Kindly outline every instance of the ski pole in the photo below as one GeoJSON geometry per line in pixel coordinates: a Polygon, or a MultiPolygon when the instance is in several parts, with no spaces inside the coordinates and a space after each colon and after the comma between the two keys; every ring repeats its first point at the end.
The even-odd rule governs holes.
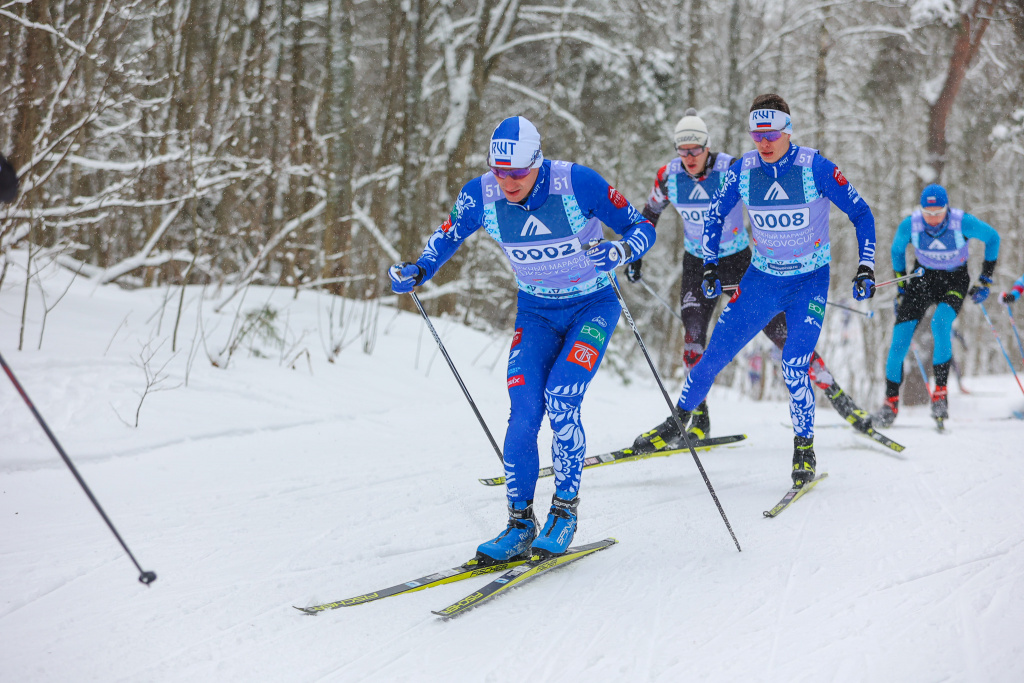
{"type": "MultiPolygon", "coordinates": [[[[613,274],[609,274],[609,279],[627,320],[634,334],[661,391],[670,409],[670,413],[682,435],[685,445],[689,450],[698,468],[728,530],[739,552],[742,550],[724,510],[685,429],[678,417],[675,409],[659,374],[649,354],[626,304],[613,274]]],[[[596,244],[592,241],[587,247],[589,248],[596,244]]]]}
{"type": "Polygon", "coordinates": [[[70,459],[65,452],[43,418],[34,405],[8,365],[0,354],[0,364],[24,401],[86,494],[110,529],[124,550],[140,573],[138,581],[148,586],[157,579],[156,574],[152,571],[143,570],[85,482],[70,459]]]}
{"type": "Polygon", "coordinates": [[[898,283],[922,276],[924,275],[924,267],[920,267],[908,275],[907,275],[891,280],[878,283],[874,285],[876,289],[885,286],[898,283]]]}
{"type": "Polygon", "coordinates": [[[1024,385],[1022,385],[1020,380],[1004,347],[996,329],[985,307],[982,303],[978,303],[990,328],[997,341],[1002,353],[1008,364],[1020,389],[1024,394],[1024,385]]]}
{"type": "Polygon", "coordinates": [[[866,311],[866,312],[852,307],[840,304],[829,301],[827,301],[827,305],[845,310],[862,315],[868,318],[874,318],[874,311],[872,310],[866,311]]]}
{"type": "Polygon", "coordinates": [[[932,393],[929,382],[923,362],[919,353],[919,348],[916,341],[912,341],[911,348],[924,383],[925,387],[930,399],[932,399],[932,393]]]}
{"type": "Polygon", "coordinates": [[[430,319],[415,292],[409,292],[412,297],[456,379],[486,435],[504,468],[504,461],[502,453],[486,424],[481,414],[461,378],[430,319]]]}
{"type": "Polygon", "coordinates": [[[1011,326],[1015,336],[1022,359],[1024,361],[1024,344],[1022,344],[1020,335],[1013,316],[1009,302],[1003,302],[1010,320],[1011,326]]]}
{"type": "Polygon", "coordinates": [[[639,281],[649,293],[653,296],[681,322],[683,322],[681,315],[651,287],[647,284],[645,280],[641,279],[639,281]]]}

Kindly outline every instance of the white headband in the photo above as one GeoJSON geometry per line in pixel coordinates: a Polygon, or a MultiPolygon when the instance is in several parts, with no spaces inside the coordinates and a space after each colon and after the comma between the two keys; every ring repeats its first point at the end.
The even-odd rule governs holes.
{"type": "Polygon", "coordinates": [[[792,125],[790,115],[784,112],[772,109],[758,109],[751,112],[749,116],[749,130],[752,132],[777,130],[792,135],[792,125]]]}

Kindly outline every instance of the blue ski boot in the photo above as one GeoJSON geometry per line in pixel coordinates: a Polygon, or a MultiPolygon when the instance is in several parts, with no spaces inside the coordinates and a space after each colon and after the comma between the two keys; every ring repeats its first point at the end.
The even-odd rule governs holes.
{"type": "Polygon", "coordinates": [[[579,503],[578,495],[571,498],[560,497],[560,493],[556,491],[547,520],[539,536],[533,542],[532,548],[533,554],[544,558],[565,553],[573,539],[577,525],[578,516],[576,511],[579,503]]]}
{"type": "Polygon", "coordinates": [[[477,553],[477,560],[483,563],[491,563],[502,562],[515,559],[522,555],[526,558],[532,542],[537,535],[538,524],[533,512],[532,506],[533,500],[513,502],[509,506],[509,519],[507,528],[495,538],[478,546],[477,553]]]}

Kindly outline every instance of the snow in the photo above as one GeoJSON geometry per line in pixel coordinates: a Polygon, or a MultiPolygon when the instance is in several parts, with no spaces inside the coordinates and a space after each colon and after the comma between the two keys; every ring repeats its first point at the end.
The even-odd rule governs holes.
{"type": "MultiPolygon", "coordinates": [[[[852,432],[827,406],[820,410],[816,449],[829,478],[775,520],[761,516],[786,492],[791,442],[785,403],[756,403],[716,387],[710,399],[715,434],[748,433],[747,442],[700,456],[744,551],[738,554],[691,458],[684,454],[586,471],[577,544],[615,536],[621,543],[447,622],[431,614],[475,589],[483,577],[308,617],[291,608],[358,595],[458,564],[505,525],[504,491],[475,481],[501,473],[494,453],[419,316],[382,309],[373,355],[364,354],[356,336],[361,314],[350,301],[345,312],[345,349],[327,363],[329,298],[319,293],[252,288],[242,310],[272,305],[287,349],[250,356],[242,345],[225,368],[211,367],[195,327],[202,288],[189,288],[175,356],[169,351],[180,290],[123,290],[78,279],[48,317],[40,351],[42,307],[35,281],[30,289],[24,351],[18,352],[24,253],[0,290],[0,350],[143,567],[159,576],[149,589],[139,584],[133,567],[6,378],[0,381],[0,681],[50,681],[1015,681],[1024,680],[1024,514],[1019,502],[1024,422],[1004,418],[1024,403],[1011,375],[966,378],[971,394],[951,393],[949,434],[935,433],[925,408],[905,408],[888,434],[909,447],[897,455],[852,432]],[[151,371],[166,363],[164,390],[145,396],[137,429],[129,427],[145,383],[140,352],[159,347],[151,371]]],[[[667,407],[653,382],[623,383],[602,371],[583,405],[591,452],[615,449],[664,418],[667,407]]],[[[507,343],[441,319],[434,322],[492,432],[501,440],[509,405],[503,380],[507,343]]],[[[207,299],[202,314],[210,354],[222,351],[232,325],[234,305],[217,314],[207,299]]],[[[70,274],[46,268],[41,278],[51,304],[69,283],[70,274]]],[[[541,479],[536,497],[541,510],[552,492],[552,479],[541,479]]],[[[868,407],[880,397],[857,396],[868,407]]]]}

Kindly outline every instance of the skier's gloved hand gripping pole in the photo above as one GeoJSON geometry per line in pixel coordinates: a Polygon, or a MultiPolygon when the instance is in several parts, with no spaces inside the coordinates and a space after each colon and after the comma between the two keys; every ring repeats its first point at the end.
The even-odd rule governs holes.
{"type": "Polygon", "coordinates": [[[155,572],[143,570],[85,482],[34,405],[8,365],[0,354],[0,364],[24,401],[29,408],[84,491],[112,532],[124,550],[140,573],[138,581],[148,586],[157,579],[155,572]]]}
{"type": "Polygon", "coordinates": [[[1018,385],[1024,394],[1024,388],[1008,355],[1003,345],[1000,337],[985,307],[982,303],[978,302],[979,307],[980,307],[989,326],[998,343],[1003,355],[1009,366],[1018,385]]]}
{"type": "MultiPolygon", "coordinates": [[[[678,418],[670,397],[645,345],[626,304],[613,274],[609,274],[609,280],[618,299],[628,323],[634,334],[661,391],[667,403],[681,433],[685,444],[689,450],[699,470],[738,551],[742,550],[724,510],[683,425],[678,418]]],[[[615,265],[621,265],[623,260],[608,259],[604,256],[614,251],[604,245],[616,245],[621,243],[596,240],[584,245],[588,250],[588,256],[598,269],[606,272],[614,269],[615,265]]]]}
{"type": "Polygon", "coordinates": [[[394,264],[389,270],[389,276],[392,282],[392,289],[397,293],[409,293],[431,332],[436,342],[493,448],[504,469],[504,461],[502,452],[491,433],[441,340],[429,317],[412,287],[422,283],[424,274],[421,266],[409,263],[394,264]]]}

